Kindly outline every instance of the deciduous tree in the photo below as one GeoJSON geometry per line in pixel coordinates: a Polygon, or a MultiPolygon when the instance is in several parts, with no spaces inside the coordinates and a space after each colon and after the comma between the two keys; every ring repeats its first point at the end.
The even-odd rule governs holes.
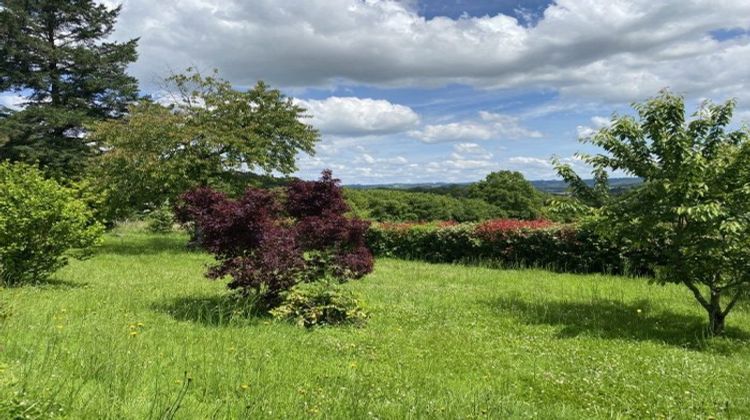
{"type": "MultiPolygon", "coordinates": [[[[658,96],[635,106],[637,117],[615,116],[610,127],[604,128],[587,140],[606,151],[600,154],[582,156],[593,166],[601,185],[608,170],[619,170],[642,179],[644,183],[616,197],[603,194],[608,189],[590,190],[585,185],[575,184],[579,197],[588,197],[587,204],[600,206],[594,213],[601,231],[618,239],[625,249],[635,252],[646,250],[659,252],[654,262],[657,282],[684,284],[707,312],[711,334],[723,333],[726,318],[732,309],[750,290],[750,134],[746,128],[729,130],[735,103],[731,101],[719,105],[706,103],[690,119],[686,116],[683,98],[665,91],[658,96]]],[[[568,167],[560,166],[561,175],[570,180],[578,176],[568,167]]]]}

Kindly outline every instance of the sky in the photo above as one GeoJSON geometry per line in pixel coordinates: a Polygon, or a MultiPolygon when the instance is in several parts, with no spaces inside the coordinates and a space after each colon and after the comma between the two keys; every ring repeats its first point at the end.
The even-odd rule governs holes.
{"type": "MultiPolygon", "coordinates": [[[[521,171],[528,179],[555,179],[550,159],[554,155],[585,172],[575,153],[596,151],[578,140],[606,125],[614,114],[631,113],[630,103],[646,100],[666,88],[685,96],[690,113],[706,100],[738,99],[736,121],[750,121],[750,1],[746,0],[338,0],[125,0],[113,39],[122,40],[139,37],[139,59],[128,71],[139,78],[143,92],[158,94],[160,78],[191,65],[207,72],[214,68],[241,90],[262,79],[292,97],[308,110],[309,120],[323,135],[315,156],[300,156],[298,177],[311,179],[328,167],[347,184],[361,184],[477,181],[492,171],[506,169],[521,171]]],[[[14,97],[0,97],[1,103],[13,103],[14,97]]]]}

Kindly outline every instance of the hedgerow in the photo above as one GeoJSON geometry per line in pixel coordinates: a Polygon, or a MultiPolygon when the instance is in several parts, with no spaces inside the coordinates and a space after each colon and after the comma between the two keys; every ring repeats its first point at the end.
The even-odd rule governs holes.
{"type": "Polygon", "coordinates": [[[617,244],[607,241],[590,228],[571,225],[562,225],[543,220],[527,221],[504,219],[478,223],[448,224],[374,224],[367,234],[368,245],[375,255],[407,259],[449,263],[460,262],[487,262],[507,266],[542,267],[561,271],[580,272],[633,273],[648,274],[647,260],[634,255],[625,255],[617,244]]]}

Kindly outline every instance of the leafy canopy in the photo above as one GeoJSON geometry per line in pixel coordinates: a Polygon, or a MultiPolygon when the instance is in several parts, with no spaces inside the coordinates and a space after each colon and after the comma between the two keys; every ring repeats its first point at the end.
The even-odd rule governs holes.
{"type": "Polygon", "coordinates": [[[653,261],[659,282],[681,283],[688,287],[709,315],[710,332],[717,335],[723,331],[725,318],[738,301],[750,292],[750,134],[746,127],[735,130],[728,129],[735,104],[733,100],[722,104],[705,103],[691,118],[686,118],[683,98],[665,91],[658,96],[635,106],[638,116],[614,116],[611,126],[602,129],[587,141],[602,148],[606,153],[582,156],[594,169],[598,185],[588,188],[569,167],[559,165],[560,175],[571,181],[576,193],[592,209],[601,231],[618,239],[626,249],[637,252],[646,250],[657,251],[658,258],[653,261]],[[619,170],[643,179],[643,184],[616,197],[606,194],[607,170],[619,170]]]}
{"type": "Polygon", "coordinates": [[[543,204],[543,196],[531,183],[527,181],[521,173],[504,170],[490,173],[485,179],[470,186],[468,193],[470,197],[483,200],[488,203],[493,205],[506,212],[509,217],[521,219],[535,219],[540,217],[543,204]]]}
{"type": "Polygon", "coordinates": [[[133,104],[124,119],[103,121],[93,126],[92,139],[106,149],[93,169],[101,189],[109,192],[110,217],[121,217],[131,212],[157,208],[166,200],[174,200],[183,192],[195,186],[210,186],[221,189],[245,171],[277,172],[288,174],[296,170],[295,159],[299,152],[312,154],[319,135],[315,129],[301,120],[305,118],[305,109],[295,104],[278,90],[268,88],[262,81],[248,91],[236,90],[226,81],[213,76],[204,77],[188,68],[188,73],[170,77],[167,82],[171,87],[172,105],[168,107],[148,101],[133,104]]]}

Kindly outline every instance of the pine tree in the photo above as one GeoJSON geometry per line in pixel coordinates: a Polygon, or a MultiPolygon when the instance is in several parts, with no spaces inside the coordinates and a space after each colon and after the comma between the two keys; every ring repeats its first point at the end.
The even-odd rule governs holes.
{"type": "Polygon", "coordinates": [[[60,178],[75,178],[85,166],[87,159],[96,149],[89,144],[85,135],[85,125],[106,118],[116,118],[124,112],[128,103],[136,99],[138,94],[137,80],[125,73],[126,66],[137,59],[137,39],[121,43],[105,41],[113,30],[121,7],[109,8],[92,0],[0,0],[0,91],[21,94],[26,98],[24,110],[0,115],[0,160],[21,161],[38,164],[50,175],[60,178]]]}

